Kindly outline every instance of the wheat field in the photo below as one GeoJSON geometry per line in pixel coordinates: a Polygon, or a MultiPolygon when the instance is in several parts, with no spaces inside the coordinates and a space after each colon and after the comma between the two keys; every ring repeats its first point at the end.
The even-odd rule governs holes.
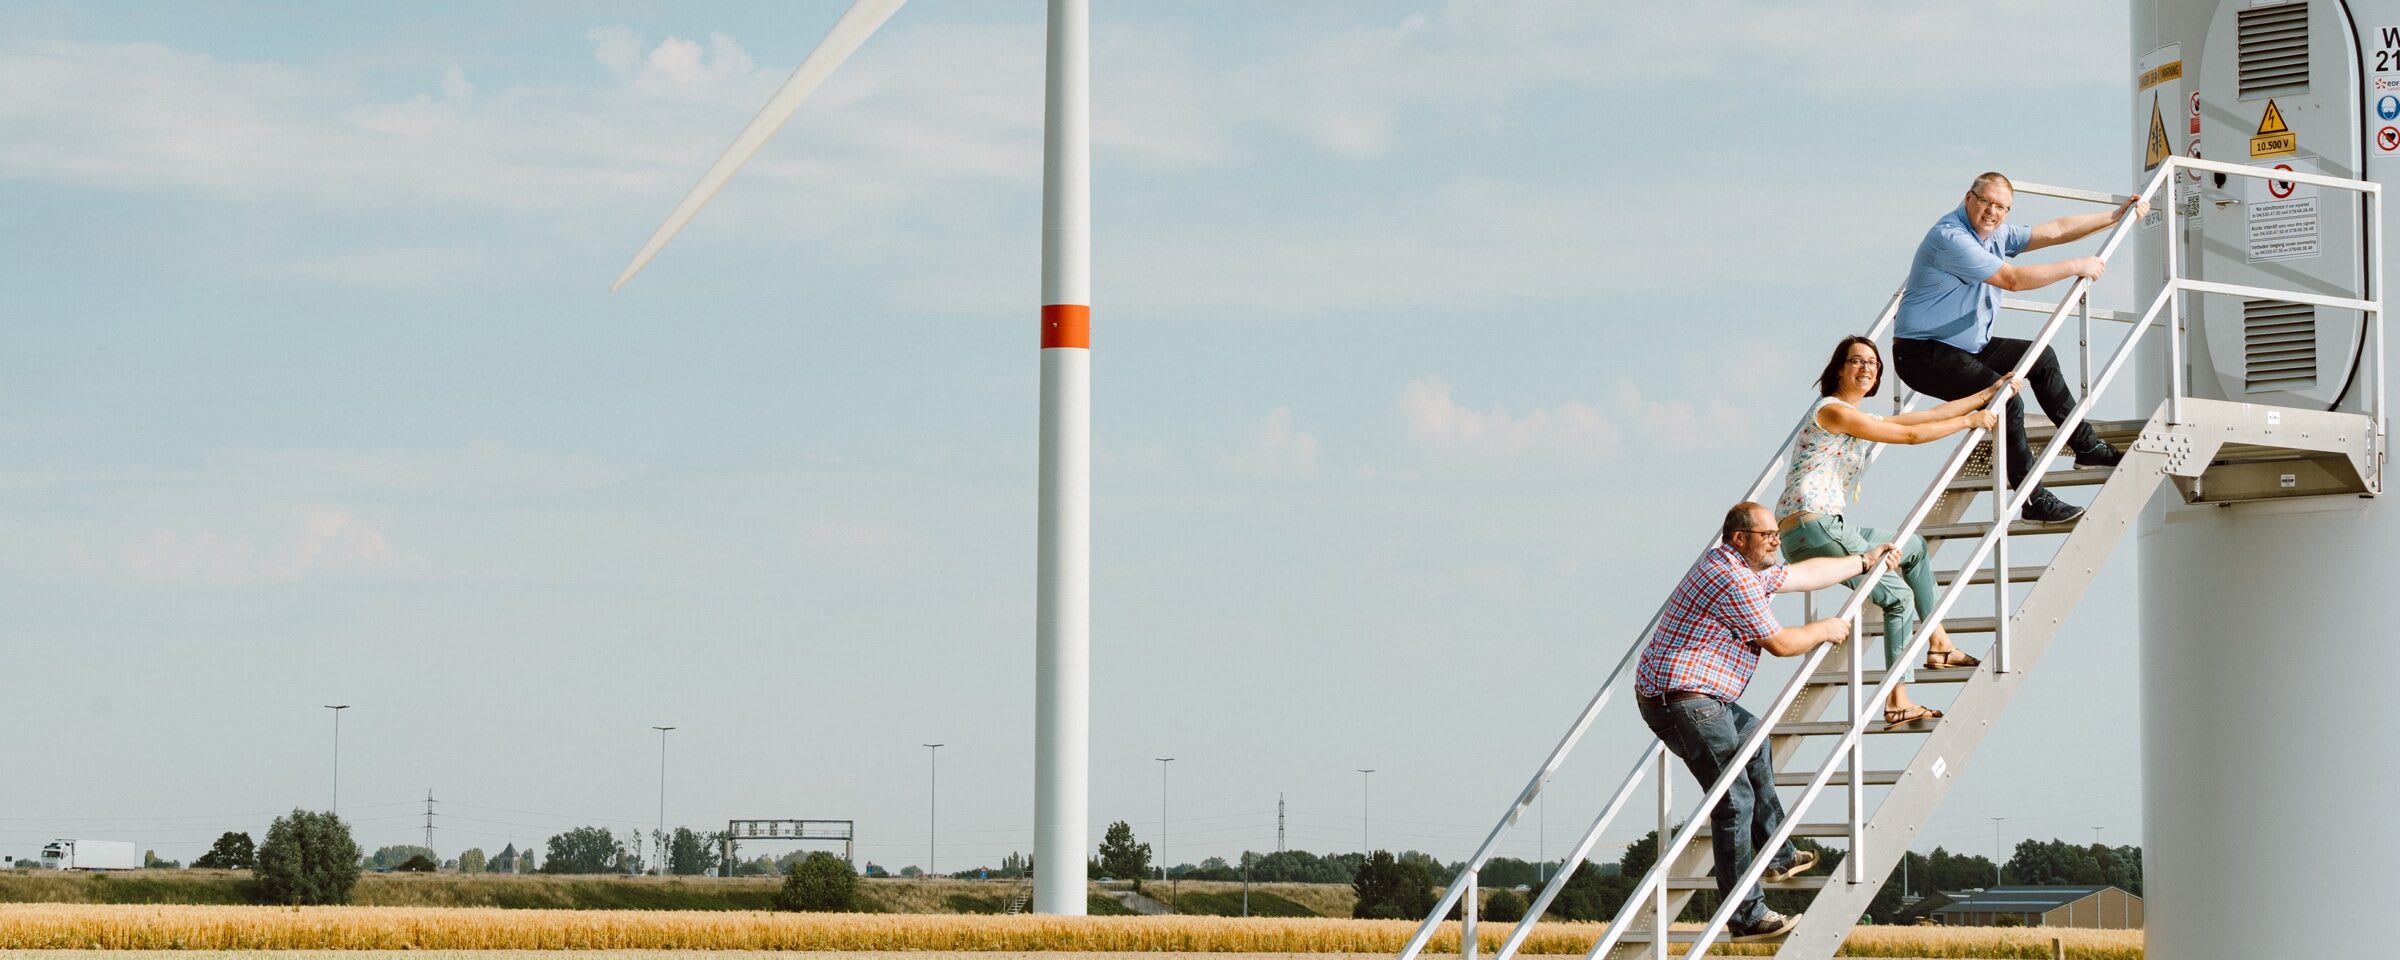
{"type": "MultiPolygon", "coordinates": [[[[183,906],[177,905],[0,904],[0,949],[340,950],[677,950],[944,951],[952,952],[1395,953],[1415,926],[1406,921],[1197,917],[1064,917],[658,911],[518,910],[492,908],[183,906]]],[[[1861,927],[1845,946],[1844,955],[1923,958],[2048,958],[2052,935],[2064,939],[2069,956],[2094,960],[2140,960],[2141,935],[2125,931],[1861,927]]],[[[1598,935],[1600,924],[1550,923],[1538,928],[1524,949],[1533,954],[1583,953],[1598,935]]],[[[1431,945],[1432,952],[1457,953],[1458,925],[1450,923],[1431,945]]],[[[1506,934],[1506,925],[1484,924],[1478,938],[1488,954],[1506,934]]],[[[1722,948],[1724,955],[1766,955],[1765,944],[1722,948]]]]}

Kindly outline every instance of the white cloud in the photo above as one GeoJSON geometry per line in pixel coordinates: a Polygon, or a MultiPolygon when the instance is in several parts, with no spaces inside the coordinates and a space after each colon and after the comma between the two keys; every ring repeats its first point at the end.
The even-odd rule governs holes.
{"type": "Polygon", "coordinates": [[[1220,469],[1239,475],[1267,478],[1316,476],[1318,469],[1319,440],[1310,433],[1296,429],[1289,407],[1277,407],[1261,421],[1252,425],[1236,448],[1219,456],[1220,469]]]}
{"type": "Polygon", "coordinates": [[[529,452],[492,441],[481,441],[455,451],[428,452],[406,451],[262,451],[235,455],[235,461],[260,466],[273,473],[326,476],[356,489],[471,497],[543,495],[596,488],[630,475],[629,469],[580,456],[529,452]]]}
{"type": "Polygon", "coordinates": [[[441,82],[441,88],[445,97],[454,100],[463,99],[472,96],[474,88],[467,79],[461,66],[454,64],[448,68],[441,82]]]}
{"type": "Polygon", "coordinates": [[[311,577],[357,575],[394,570],[399,559],[384,532],[337,507],[317,506],[295,511],[281,531],[264,538],[243,534],[227,535],[205,530],[160,529],[123,550],[123,571],[138,579],[158,582],[229,584],[284,583],[311,577]]]}
{"type": "Polygon", "coordinates": [[[1436,374],[1410,381],[1399,394],[1397,406],[1405,432],[1420,449],[1444,458],[1465,461],[1544,459],[1587,463],[1638,445],[1641,450],[1704,450],[1743,446],[1751,437],[1750,415],[1744,406],[1713,399],[1699,402],[1653,398],[1628,381],[1617,381],[1603,406],[1571,399],[1518,414],[1498,403],[1480,411],[1458,401],[1449,382],[1436,374]]]}
{"type": "Polygon", "coordinates": [[[1595,458],[1616,449],[1620,429],[1598,410],[1573,400],[1517,416],[1500,404],[1485,411],[1472,410],[1455,401],[1450,384],[1437,375],[1413,380],[1402,389],[1398,403],[1405,429],[1412,440],[1434,453],[1475,459],[1514,458],[1538,454],[1577,459],[1595,458]]]}

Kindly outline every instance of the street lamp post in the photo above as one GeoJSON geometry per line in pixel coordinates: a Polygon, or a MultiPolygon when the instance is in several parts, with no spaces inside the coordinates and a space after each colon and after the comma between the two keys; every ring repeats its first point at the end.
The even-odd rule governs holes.
{"type": "Polygon", "coordinates": [[[338,818],[339,755],[340,737],[340,722],[341,711],[348,709],[350,704],[323,705],[333,712],[334,722],[332,798],[330,812],[338,818]]]}
{"type": "Polygon", "coordinates": [[[1371,775],[1375,770],[1371,768],[1360,768],[1356,771],[1362,773],[1362,864],[1371,851],[1368,826],[1370,809],[1369,802],[1369,783],[1371,775]]]}
{"type": "Polygon", "coordinates": [[[1995,826],[1995,856],[1994,860],[1995,872],[1995,887],[2002,884],[2003,843],[2001,829],[2006,817],[1990,817],[1995,826]]]}
{"type": "Polygon", "coordinates": [[[1178,899],[1173,879],[1169,874],[1164,841],[1167,833],[1167,766],[1176,758],[1170,757],[1154,757],[1161,765],[1161,823],[1156,842],[1161,877],[1170,880],[1170,895],[1171,903],[1178,899]]]}
{"type": "Polygon", "coordinates": [[[945,743],[924,743],[929,751],[928,861],[922,878],[931,879],[935,871],[936,845],[936,808],[938,781],[938,750],[945,743]]]}
{"type": "Polygon", "coordinates": [[[664,830],[664,804],[666,784],[666,733],[677,727],[655,725],[651,728],[660,733],[659,816],[658,837],[658,858],[655,872],[661,875],[666,874],[669,849],[668,841],[664,830]]]}

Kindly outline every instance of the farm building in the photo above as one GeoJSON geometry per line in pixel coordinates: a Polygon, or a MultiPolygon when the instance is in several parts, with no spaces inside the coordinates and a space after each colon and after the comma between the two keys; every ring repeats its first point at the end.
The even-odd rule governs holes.
{"type": "Polygon", "coordinates": [[[2142,898],[2110,885],[2054,886],[2001,886],[1952,895],[1954,901],[1933,911],[1932,917],[1943,925],[1972,926],[2014,925],[2119,929],[2140,929],[2145,922],[2142,898]]]}

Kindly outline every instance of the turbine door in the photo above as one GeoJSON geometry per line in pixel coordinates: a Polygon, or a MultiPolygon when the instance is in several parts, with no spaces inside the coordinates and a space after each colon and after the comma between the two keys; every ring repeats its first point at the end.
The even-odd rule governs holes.
{"type": "MultiPolygon", "coordinates": [[[[2202,46],[2204,55],[2186,61],[2182,89],[2193,91],[2170,135],[2188,135],[2206,159],[2358,179],[2377,129],[2376,73],[2359,59],[2375,38],[2361,37],[2340,0],[2291,0],[2279,3],[2226,2],[2218,5],[2202,46]]],[[[2185,220],[2186,276],[2218,282],[2300,290],[2342,297],[2361,297],[2367,250],[2363,200],[2354,194],[2292,183],[2204,174],[2178,188],[2185,220]]],[[[2190,329],[2191,390],[2198,396],[2290,406],[2357,408],[2359,390],[2350,382],[2359,362],[2363,330],[2361,313],[2277,300],[2187,295],[2184,309],[2190,329]]],[[[2388,103],[2395,148],[2400,148],[2400,61],[2384,74],[2394,80],[2388,103]]]]}

